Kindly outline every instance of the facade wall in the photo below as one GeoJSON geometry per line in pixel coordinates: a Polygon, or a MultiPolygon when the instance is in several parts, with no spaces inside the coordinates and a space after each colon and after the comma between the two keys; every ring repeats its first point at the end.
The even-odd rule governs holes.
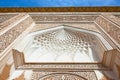
{"type": "MultiPolygon", "coordinates": [[[[28,73],[24,71],[24,70],[20,72],[18,76],[12,76],[12,72],[13,74],[15,71],[14,61],[13,57],[12,50],[15,46],[27,33],[45,29],[52,27],[55,27],[59,25],[69,25],[78,28],[86,29],[91,31],[95,31],[96,32],[101,33],[102,37],[104,35],[105,39],[111,44],[114,49],[110,51],[103,53],[98,54],[100,59],[102,59],[102,57],[104,57],[104,61],[103,64],[108,67],[112,68],[112,70],[115,74],[114,77],[116,77],[120,78],[120,28],[119,19],[116,17],[110,14],[103,14],[99,16],[97,15],[93,16],[87,15],[89,16],[78,16],[78,13],[77,16],[71,15],[73,16],[60,16],[60,13],[59,16],[55,15],[54,14],[54,18],[53,15],[50,15],[49,17],[48,13],[45,17],[43,14],[40,16],[33,14],[35,15],[31,15],[32,17],[32,18],[27,14],[18,14],[9,20],[5,21],[7,22],[0,23],[2,25],[0,28],[0,45],[1,43],[0,50],[0,80],[5,80],[9,77],[10,80],[14,78],[16,79],[14,80],[24,80],[25,78],[25,74],[28,73]],[[37,24],[35,26],[34,20],[37,24]],[[35,28],[32,27],[34,26],[35,28]],[[96,25],[97,23],[97,27],[96,25]],[[108,37],[105,37],[106,36],[108,37]]],[[[103,51],[101,52],[104,52],[104,50],[102,49],[103,51]]],[[[96,52],[100,52],[99,50],[96,52]]],[[[105,79],[107,78],[109,77],[105,77],[105,79]]],[[[101,45],[100,49],[102,47],[101,45]]],[[[7,19],[9,19],[8,17],[7,19]]],[[[29,74],[29,71],[28,72],[29,74]]]]}
{"type": "Polygon", "coordinates": [[[4,25],[5,27],[1,29],[0,35],[2,36],[0,36],[1,44],[2,44],[0,48],[1,53],[0,54],[0,80],[7,80],[9,76],[10,77],[12,74],[13,72],[14,74],[15,69],[13,57],[12,50],[15,46],[18,41],[19,43],[19,40],[23,38],[30,30],[30,28],[32,28],[34,23],[32,19],[29,15],[25,14],[20,14],[22,15],[17,15],[15,19],[13,16],[13,22],[11,21],[12,22],[8,24],[10,25],[6,25],[6,23],[3,24],[2,22],[3,27],[4,25]]]}
{"type": "Polygon", "coordinates": [[[111,67],[115,75],[120,78],[119,76],[120,74],[119,75],[120,69],[119,71],[120,64],[119,60],[120,62],[120,56],[119,58],[120,54],[120,42],[119,44],[120,40],[119,38],[120,34],[120,24],[119,23],[120,21],[118,17],[111,14],[104,14],[100,15],[97,19],[96,17],[95,23],[97,24],[97,26],[104,36],[107,36],[105,38],[107,39],[109,43],[113,46],[114,50],[112,51],[107,52],[109,53],[105,53],[104,57],[105,55],[106,57],[105,56],[106,60],[104,64],[109,67],[111,67]]]}

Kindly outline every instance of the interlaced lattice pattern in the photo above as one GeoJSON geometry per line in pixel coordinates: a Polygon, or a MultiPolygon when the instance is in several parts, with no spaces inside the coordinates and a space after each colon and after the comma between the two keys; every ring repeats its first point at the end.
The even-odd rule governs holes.
{"type": "MultiPolygon", "coordinates": [[[[86,62],[87,62],[91,61],[89,55],[90,51],[92,54],[91,47],[92,45],[93,47],[96,43],[95,36],[85,33],[80,32],[65,28],[60,28],[62,29],[53,30],[41,33],[34,36],[32,43],[32,48],[36,49],[32,52],[32,53],[37,55],[38,58],[39,55],[39,59],[35,58],[38,61],[46,62],[47,59],[49,59],[48,61],[52,62],[56,61],[57,62],[62,62],[60,61],[65,62],[63,61],[67,62],[82,61],[82,60],[86,62]],[[84,60],[82,59],[86,59],[84,60]],[[65,58],[67,59],[64,59],[65,58]]],[[[31,61],[32,59],[34,63],[34,61],[32,58],[31,61]]],[[[32,55],[31,58],[33,57],[32,55]]]]}

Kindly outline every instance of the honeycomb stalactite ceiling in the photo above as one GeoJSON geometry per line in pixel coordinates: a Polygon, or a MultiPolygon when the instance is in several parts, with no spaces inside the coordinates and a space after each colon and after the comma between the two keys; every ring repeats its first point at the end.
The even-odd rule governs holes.
{"type": "Polygon", "coordinates": [[[93,35],[92,37],[86,34],[74,31],[68,29],[64,29],[65,28],[61,29],[58,30],[54,31],[53,31],[43,34],[38,35],[34,37],[34,39],[33,43],[37,46],[39,46],[48,50],[48,51],[51,50],[57,52],[62,51],[66,52],[67,51],[73,52],[74,54],[73,50],[77,51],[78,49],[82,48],[86,50],[89,46],[90,48],[90,44],[93,44],[92,39],[93,35]]]}
{"type": "MultiPolygon", "coordinates": [[[[1,26],[1,30],[0,43],[1,44],[0,49],[0,72],[1,70],[0,77],[1,75],[0,80],[7,80],[5,79],[14,80],[32,80],[46,80],[99,80],[107,79],[114,80],[119,80],[119,69],[118,69],[120,64],[119,45],[119,19],[115,17],[113,17],[112,12],[110,15],[99,13],[72,13],[68,13],[33,13],[14,15],[11,16],[1,15],[2,17],[0,21],[1,26]],[[38,22],[36,24],[35,17],[38,22]],[[5,18],[2,16],[6,16],[5,18]],[[34,18],[33,15],[31,14],[34,14],[34,18]],[[40,18],[43,17],[42,19],[40,18]]],[[[115,14],[120,15],[120,14],[114,13],[115,14]]]]}
{"type": "Polygon", "coordinates": [[[92,48],[93,46],[97,46],[96,43],[97,43],[96,38],[95,36],[91,34],[85,33],[78,31],[70,29],[63,27],[65,28],[59,28],[55,30],[52,30],[36,34],[37,35],[34,35],[31,41],[31,45],[30,43],[29,48],[25,49],[24,53],[26,62],[83,62],[81,61],[87,62],[91,62],[92,60],[91,61],[90,56],[92,53],[92,48]],[[29,54],[31,55],[28,55],[29,54]],[[80,57],[82,58],[79,58],[80,57]]]}

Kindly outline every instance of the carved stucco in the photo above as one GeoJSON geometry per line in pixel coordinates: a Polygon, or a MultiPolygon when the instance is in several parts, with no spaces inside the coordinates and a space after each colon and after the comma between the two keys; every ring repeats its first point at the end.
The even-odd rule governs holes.
{"type": "MultiPolygon", "coordinates": [[[[68,20],[70,22],[74,22],[75,19],[75,21],[79,20],[82,21],[86,20],[84,21],[91,21],[96,19],[97,23],[112,37],[116,42],[120,44],[119,41],[120,43],[120,37],[119,33],[120,35],[120,30],[118,26],[116,28],[116,24],[110,22],[110,21],[103,18],[101,20],[101,16],[97,18],[97,20],[94,16],[91,20],[90,20],[90,16],[89,18],[84,18],[78,17],[81,19],[79,19],[76,17],[69,18],[69,16],[66,17],[68,18],[63,18],[63,17],[62,15],[60,19],[60,15],[58,18],[54,17],[56,18],[47,17],[49,18],[42,17],[43,21],[43,23],[42,21],[42,19],[40,23],[41,23],[43,24],[38,24],[42,26],[40,27],[44,27],[46,25],[48,25],[49,22],[48,21],[51,19],[53,21],[51,22],[56,21],[60,22],[58,21],[64,22],[64,20],[68,20]],[[46,22],[48,23],[46,24],[44,24],[44,22],[46,22]],[[47,19],[49,20],[46,20],[47,19]]],[[[23,22],[10,29],[0,36],[1,41],[5,42],[4,43],[4,44],[1,42],[4,46],[1,46],[1,52],[5,49],[23,32],[29,25],[29,22],[30,24],[32,20],[30,19],[28,19],[23,22]],[[19,27],[22,26],[24,27],[19,27]]],[[[24,65],[21,67],[27,67],[26,69],[30,66],[26,65],[28,66],[24,65]]],[[[72,24],[68,24],[71,25],[76,25],[76,23],[72,24]]],[[[66,66],[62,66],[65,67],[70,67],[68,66],[64,65],[66,66]]],[[[35,66],[33,65],[29,65],[33,67],[35,66]]],[[[47,65],[45,66],[41,66],[43,67],[49,66],[47,65]]],[[[91,28],[91,30],[94,29],[96,28],[91,28]]],[[[35,65],[37,66],[34,67],[41,67],[39,66],[35,65]]],[[[85,25],[85,26],[89,26],[87,25],[89,24],[85,25]]],[[[38,18],[37,21],[39,18],[38,16],[38,18]]],[[[7,25],[9,25],[8,23],[7,25]]],[[[51,24],[50,26],[52,26],[51,24]]],[[[42,29],[44,28],[40,28],[42,29]]],[[[96,31],[95,29],[94,31],[96,31]]],[[[51,67],[53,67],[52,65],[51,67]]],[[[72,67],[74,67],[73,65],[72,67]]],[[[79,67],[78,65],[77,67],[79,67]]]]}
{"type": "Polygon", "coordinates": [[[101,16],[96,19],[96,22],[111,37],[111,36],[114,41],[118,42],[116,43],[120,49],[120,27],[114,23],[112,23],[112,22],[102,16],[101,16]],[[117,43],[119,43],[117,44],[117,43]],[[119,44],[119,45],[118,44],[119,44]]]}
{"type": "MultiPolygon", "coordinates": [[[[12,14],[10,18],[11,19],[5,19],[7,20],[2,19],[2,18],[0,19],[4,20],[1,24],[0,22],[0,31],[5,30],[3,29],[8,28],[8,26],[9,26],[17,21],[19,21],[21,18],[22,17],[26,15],[27,14],[15,14],[17,15],[13,14],[12,14]],[[14,16],[13,17],[13,15],[14,15],[14,16]]],[[[5,14],[4,13],[4,15],[5,15],[5,14]]],[[[7,14],[6,13],[6,15],[7,15],[7,14]]],[[[10,14],[9,15],[10,17],[10,14]]]]}
{"type": "MultiPolygon", "coordinates": [[[[119,56],[120,56],[119,52],[120,54],[119,50],[120,52],[120,23],[119,25],[120,19],[118,17],[111,14],[104,14],[100,15],[97,19],[96,17],[96,21],[95,21],[98,25],[101,30],[101,33],[103,30],[103,34],[107,35],[108,38],[106,38],[107,40],[109,38],[110,39],[112,40],[112,43],[114,43],[116,51],[112,51],[114,52],[110,55],[111,54],[106,54],[108,55],[107,59],[110,59],[110,56],[112,56],[111,59],[112,59],[110,63],[112,67],[113,71],[114,73],[115,71],[115,75],[118,76],[119,76],[119,71],[120,73],[119,68],[119,64],[120,66],[119,62],[120,58],[119,56]]],[[[109,61],[105,62],[108,63],[108,62],[109,61]]]]}
{"type": "Polygon", "coordinates": [[[75,72],[63,73],[59,73],[55,72],[57,73],[53,72],[37,72],[35,71],[32,76],[32,80],[48,80],[46,79],[55,80],[66,80],[70,79],[71,80],[97,80],[95,73],[92,71],[79,72],[75,72]]]}
{"type": "MultiPolygon", "coordinates": [[[[3,80],[5,80],[12,75],[11,70],[12,67],[8,65],[8,63],[13,66],[14,64],[13,59],[10,58],[12,58],[12,54],[11,52],[13,51],[11,51],[13,47],[13,43],[17,42],[16,41],[16,38],[17,40],[19,36],[19,38],[22,36],[20,36],[33,22],[32,18],[30,17],[28,16],[30,15],[24,14],[20,14],[18,15],[17,15],[1,23],[0,22],[1,27],[0,25],[1,28],[0,33],[0,77],[1,75],[0,79],[3,80]]],[[[13,70],[12,71],[13,73],[13,70]]]]}
{"type": "Polygon", "coordinates": [[[11,18],[12,18],[18,14],[0,14],[0,23],[1,23],[11,18]]]}
{"type": "MultiPolygon", "coordinates": [[[[0,48],[0,53],[4,51],[3,50],[7,48],[20,34],[27,28],[28,28],[29,25],[30,27],[32,20],[29,16],[28,18],[27,18],[21,22],[16,25],[15,26],[4,33],[3,32],[0,36],[0,45],[1,43],[0,48]]],[[[16,20],[15,18],[14,22],[16,20]]],[[[22,17],[21,15],[20,18],[22,17]]],[[[18,16],[18,18],[19,18],[19,17],[18,16]]]]}
{"type": "Polygon", "coordinates": [[[30,14],[33,19],[37,24],[44,23],[62,23],[60,22],[65,23],[69,23],[67,22],[71,23],[74,22],[72,23],[83,22],[91,22],[95,20],[98,16],[99,15],[84,15],[80,14],[76,15],[68,14],[70,15],[66,14],[67,15],[63,14],[64,15],[58,14],[57,15],[53,14],[55,15],[51,14],[47,15],[46,13],[46,15],[38,14],[30,14]]]}
{"type": "MultiPolygon", "coordinates": [[[[116,25],[120,25],[120,18],[114,15],[109,13],[110,14],[104,14],[106,13],[102,14],[102,16],[103,16],[109,20],[113,23],[117,24],[116,25]]],[[[117,27],[118,27],[119,26],[117,26],[117,27]]]]}
{"type": "Polygon", "coordinates": [[[43,24],[36,24],[36,26],[30,31],[32,32],[40,30],[48,29],[49,28],[56,27],[62,25],[66,25],[78,28],[80,28],[93,31],[100,32],[96,27],[94,24],[95,23],[47,23],[43,24]]]}

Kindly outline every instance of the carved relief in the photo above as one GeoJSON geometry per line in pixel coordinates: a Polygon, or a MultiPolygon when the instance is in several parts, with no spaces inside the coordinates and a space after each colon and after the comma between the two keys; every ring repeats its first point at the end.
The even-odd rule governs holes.
{"type": "Polygon", "coordinates": [[[68,52],[70,52],[72,55],[73,57],[75,53],[76,55],[76,51],[79,50],[83,50],[81,51],[85,52],[85,54],[89,55],[89,48],[91,48],[91,46],[96,46],[97,42],[96,38],[95,37],[95,36],[85,33],[81,33],[78,31],[76,31],[68,29],[60,29],[58,30],[48,31],[48,32],[43,34],[39,34],[35,36],[33,42],[33,46],[39,47],[40,45],[42,49],[43,48],[44,48],[50,52],[48,53],[52,53],[52,52],[56,54],[57,55],[58,53],[62,53],[60,54],[64,53],[64,54],[68,52]],[[58,45],[59,43],[59,47],[58,45]],[[57,49],[56,47],[57,45],[57,49]]]}
{"type": "Polygon", "coordinates": [[[120,15],[113,15],[115,16],[119,19],[120,19],[120,15]]]}
{"type": "Polygon", "coordinates": [[[17,15],[18,14],[0,14],[0,23],[1,23],[17,15]]]}
{"type": "MultiPolygon", "coordinates": [[[[23,31],[30,26],[31,22],[32,22],[31,18],[27,18],[27,19],[17,25],[11,29],[7,31],[7,32],[0,36],[0,52],[1,52],[9,46],[23,31]]],[[[100,64],[91,64],[85,63],[87,64],[79,64],[81,65],[75,64],[68,65],[64,64],[59,64],[55,65],[51,64],[50,65],[46,64],[42,65],[36,65],[30,64],[28,65],[26,64],[22,66],[20,66],[20,68],[24,69],[33,68],[31,69],[36,68],[45,68],[43,69],[50,68],[60,68],[69,69],[67,68],[72,69],[70,68],[75,69],[75,68],[78,69],[91,69],[89,70],[94,69],[107,69],[100,64]]],[[[67,75],[65,74],[53,76],[47,76],[43,78],[43,80],[50,79],[57,80],[61,79],[65,80],[63,79],[79,80],[83,79],[83,80],[87,79],[88,80],[97,80],[96,76],[94,72],[90,72],[88,71],[86,72],[73,72],[73,73],[81,76],[82,77],[78,77],[71,75],[67,75]]],[[[36,17],[36,21],[40,19],[42,23],[43,21],[47,22],[45,21],[51,21],[52,19],[53,23],[55,21],[64,21],[62,22],[67,21],[91,21],[95,19],[95,17],[91,18],[87,17],[87,18],[75,16],[69,17],[71,16],[51,16],[53,17],[49,16],[45,17],[43,16],[39,16],[41,17],[36,17]]],[[[98,19],[98,23],[102,26],[104,30],[106,30],[108,34],[112,36],[114,39],[118,41],[119,44],[120,40],[120,35],[117,34],[120,34],[120,32],[119,28],[113,28],[116,27],[114,24],[110,23],[107,21],[103,19],[99,18],[98,19]]],[[[45,76],[40,74],[42,73],[36,73],[34,74],[33,75],[33,80],[37,79],[39,78],[41,80],[40,77],[45,76]]],[[[88,39],[90,38],[85,35],[83,36],[84,38],[83,43],[86,40],[90,41],[88,42],[96,43],[93,39],[88,39]]],[[[20,79],[23,79],[24,75],[22,75],[21,74],[20,79]]],[[[36,38],[41,36],[37,35],[39,36],[36,36],[36,38]]],[[[39,43],[39,38],[37,40],[39,43]]],[[[44,72],[45,75],[48,74],[44,72]]],[[[15,80],[19,80],[19,78],[18,78],[15,80]]],[[[50,74],[52,73],[49,73],[49,75],[50,74]]]]}
{"type": "Polygon", "coordinates": [[[118,25],[120,25],[120,21],[119,17],[115,16],[111,14],[102,14],[102,16],[106,17],[106,18],[115,23],[118,25]]]}
{"type": "Polygon", "coordinates": [[[47,23],[41,24],[36,24],[34,28],[33,28],[31,32],[32,32],[45,29],[53,27],[56,27],[64,24],[65,25],[71,26],[72,27],[81,28],[94,31],[99,32],[99,31],[94,24],[95,23],[87,22],[89,23],[85,22],[87,23],[71,23],[73,24],[69,23],[49,23],[45,24],[47,23]]]}
{"type": "Polygon", "coordinates": [[[110,21],[106,19],[100,16],[100,18],[99,16],[96,20],[97,24],[101,26],[114,40],[119,44],[120,44],[120,28],[118,26],[111,22],[108,22],[110,21]]]}
{"type": "Polygon", "coordinates": [[[81,64],[83,63],[77,64],[78,63],[74,64],[70,63],[72,64],[63,64],[57,63],[59,64],[51,64],[53,63],[49,64],[45,63],[47,64],[32,64],[28,63],[30,64],[24,64],[24,65],[19,67],[18,69],[31,69],[44,68],[44,69],[51,68],[49,69],[54,70],[56,67],[56,72],[58,68],[64,69],[62,70],[65,71],[72,71],[73,68],[74,71],[78,70],[76,71],[84,69],[90,70],[93,69],[94,70],[98,69],[103,70],[111,70],[109,68],[105,67],[101,64],[96,64],[98,63],[94,64],[95,63],[91,64],[89,63],[85,63],[81,64]],[[71,70],[71,68],[72,68],[72,69],[71,70]]]}
{"type": "Polygon", "coordinates": [[[95,16],[89,15],[91,16],[87,15],[43,15],[31,14],[31,16],[36,23],[50,22],[75,22],[79,21],[77,22],[82,21],[92,21],[96,19],[98,17],[94,15],[95,16]]]}
{"type": "Polygon", "coordinates": [[[86,78],[76,75],[66,74],[51,74],[47,75],[41,78],[40,76],[39,80],[71,80],[69,79],[74,80],[86,80],[86,78]]]}
{"type": "Polygon", "coordinates": [[[72,72],[66,73],[61,73],[47,72],[34,72],[32,78],[32,80],[97,80],[95,73],[91,71],[92,72],[88,71],[86,72],[74,72],[70,73],[72,72]]]}
{"type": "Polygon", "coordinates": [[[62,70],[63,72],[66,71],[79,71],[84,69],[85,71],[85,69],[90,70],[99,70],[97,69],[102,70],[110,70],[110,69],[106,67],[99,63],[75,63],[77,64],[69,63],[65,64],[67,63],[49,63],[51,64],[47,63],[23,63],[25,62],[24,59],[23,53],[18,52],[17,50],[13,50],[14,55],[15,67],[18,69],[31,69],[36,70],[37,69],[41,69],[45,70],[45,71],[49,69],[49,70],[54,71],[52,70],[59,71],[61,68],[61,72],[62,70]]]}
{"type": "Polygon", "coordinates": [[[30,27],[32,19],[29,17],[28,18],[24,20],[12,28],[10,29],[5,33],[0,36],[0,53],[10,45],[22,32],[26,30],[26,27],[27,29],[29,25],[30,27]]]}
{"type": "Polygon", "coordinates": [[[1,23],[0,24],[0,30],[3,29],[16,21],[19,21],[17,20],[22,19],[20,18],[26,15],[24,14],[18,14],[18,15],[12,18],[1,23]]]}

